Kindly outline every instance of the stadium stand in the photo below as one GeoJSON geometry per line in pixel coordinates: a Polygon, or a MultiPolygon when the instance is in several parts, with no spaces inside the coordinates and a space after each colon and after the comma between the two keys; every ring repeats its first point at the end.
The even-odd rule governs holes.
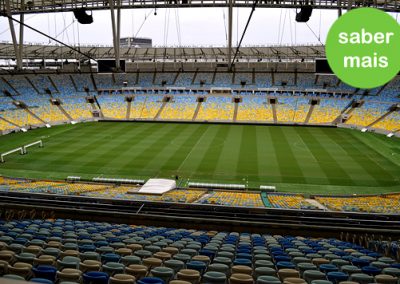
{"type": "Polygon", "coordinates": [[[264,97],[252,97],[248,96],[242,98],[242,103],[239,105],[239,109],[237,117],[237,121],[268,121],[273,122],[273,116],[271,107],[268,103],[264,97]]]}
{"type": "Polygon", "coordinates": [[[371,196],[351,196],[343,197],[317,196],[306,199],[303,195],[286,193],[250,192],[244,192],[220,190],[188,189],[178,189],[170,191],[160,196],[138,193],[139,187],[135,186],[104,184],[59,182],[55,181],[33,181],[16,178],[8,178],[0,176],[0,191],[13,192],[42,193],[64,195],[83,196],[106,199],[146,201],[156,201],[186,203],[192,203],[216,205],[235,207],[297,209],[317,210],[326,207],[326,210],[353,212],[359,212],[393,214],[398,214],[400,211],[400,194],[375,195],[371,196]],[[309,200],[316,201],[322,205],[317,207],[314,203],[310,203],[309,200]]]}
{"type": "Polygon", "coordinates": [[[268,197],[269,201],[272,206],[276,208],[280,208],[301,209],[305,209],[310,207],[310,204],[307,203],[305,199],[302,195],[290,194],[274,194],[272,193],[268,195],[268,197]]]}
{"type": "Polygon", "coordinates": [[[273,122],[273,118],[272,109],[268,103],[265,97],[259,97],[247,96],[242,98],[242,102],[239,106],[239,109],[237,117],[237,121],[256,121],[263,122],[261,121],[269,122],[273,122]]]}
{"type": "Polygon", "coordinates": [[[104,96],[98,96],[98,100],[101,106],[102,112],[105,118],[124,119],[126,119],[127,104],[125,101],[125,96],[118,95],[114,95],[108,96],[102,95],[104,96]]]}
{"type": "Polygon", "coordinates": [[[17,110],[9,110],[2,112],[2,117],[15,124],[21,126],[37,125],[41,124],[43,124],[30,114],[24,110],[20,109],[15,109],[17,110]]]}
{"type": "Polygon", "coordinates": [[[397,195],[384,195],[380,196],[362,196],[340,197],[321,197],[321,196],[314,198],[319,202],[324,205],[331,210],[340,211],[366,212],[371,213],[382,213],[389,214],[398,213],[400,209],[400,201],[397,195]]]}
{"type": "Polygon", "coordinates": [[[175,95],[172,102],[167,103],[160,117],[161,119],[182,120],[192,120],[195,112],[196,106],[196,97],[188,95],[184,96],[175,95]]]}
{"type": "Polygon", "coordinates": [[[388,116],[374,125],[373,124],[373,128],[378,128],[390,131],[396,131],[400,129],[400,113],[398,112],[393,112],[388,116]]]}
{"type": "Polygon", "coordinates": [[[383,103],[366,101],[360,108],[356,108],[352,113],[350,119],[345,123],[350,124],[352,124],[362,126],[367,126],[373,122],[387,112],[390,106],[390,104],[385,104],[383,103]]]}
{"type": "MultiPolygon", "coordinates": [[[[25,76],[4,76],[3,79],[7,82],[16,90],[19,95],[23,97],[24,101],[32,100],[40,98],[37,92],[29,82],[25,76]]],[[[17,100],[20,97],[16,97],[17,100]]]]}
{"type": "Polygon", "coordinates": [[[208,96],[205,102],[203,102],[199,112],[197,116],[197,120],[217,120],[232,121],[233,117],[233,108],[232,97],[221,96],[217,96],[213,97],[212,96],[208,96]]]}
{"type": "Polygon", "coordinates": [[[332,123],[350,103],[350,100],[342,99],[335,99],[328,98],[324,99],[321,99],[319,105],[314,106],[314,110],[312,115],[309,121],[310,123],[323,124],[332,123]]]}
{"type": "Polygon", "coordinates": [[[207,194],[197,202],[204,204],[209,204],[240,207],[264,207],[261,197],[259,192],[242,192],[228,191],[230,192],[224,191],[213,191],[207,194]]]}
{"type": "Polygon", "coordinates": [[[51,95],[54,97],[61,97],[65,96],[67,97],[72,96],[79,95],[79,92],[83,92],[83,86],[77,90],[73,84],[71,80],[71,79],[70,75],[66,75],[62,76],[58,75],[50,75],[49,77],[54,83],[58,90],[58,93],[54,94],[51,95]]]}
{"type": "Polygon", "coordinates": [[[155,118],[163,103],[162,100],[163,100],[163,96],[155,95],[153,96],[147,96],[144,98],[144,102],[141,108],[140,113],[140,118],[145,119],[153,119],[155,118]]]}
{"type": "Polygon", "coordinates": [[[86,102],[84,97],[72,97],[68,98],[64,98],[62,101],[63,103],[63,107],[73,119],[78,120],[82,120],[92,118],[93,116],[90,110],[90,108],[86,102]]]}
{"type": "Polygon", "coordinates": [[[89,91],[94,91],[95,89],[95,88],[89,74],[71,74],[71,79],[75,85],[78,92],[82,92],[86,91],[84,89],[85,87],[89,89],[89,91]]]}
{"type": "Polygon", "coordinates": [[[299,236],[295,237],[255,233],[224,232],[162,227],[152,227],[61,219],[28,219],[20,220],[0,221],[0,238],[1,276],[8,279],[28,280],[43,283],[62,283],[62,281],[71,281],[77,283],[184,283],[252,283],[336,283],[346,281],[361,283],[396,283],[400,274],[394,253],[398,253],[398,248],[385,255],[372,249],[380,246],[382,242],[370,240],[367,247],[350,242],[332,238],[311,238],[299,236]]]}

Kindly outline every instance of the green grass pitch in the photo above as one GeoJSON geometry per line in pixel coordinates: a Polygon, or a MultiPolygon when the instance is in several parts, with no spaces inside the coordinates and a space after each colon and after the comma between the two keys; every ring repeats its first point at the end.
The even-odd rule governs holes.
{"type": "Polygon", "coordinates": [[[400,191],[400,138],[388,138],[382,135],[345,129],[285,126],[157,123],[134,122],[130,123],[103,122],[59,126],[48,129],[39,129],[23,133],[0,136],[0,153],[40,139],[44,141],[45,148],[31,147],[26,155],[14,154],[6,157],[6,162],[0,165],[0,174],[7,176],[59,179],[64,179],[70,175],[91,178],[97,176],[127,178],[171,177],[177,175],[181,176],[181,186],[189,181],[236,183],[246,184],[255,188],[261,185],[276,185],[279,191],[327,194],[378,193],[400,191]]]}

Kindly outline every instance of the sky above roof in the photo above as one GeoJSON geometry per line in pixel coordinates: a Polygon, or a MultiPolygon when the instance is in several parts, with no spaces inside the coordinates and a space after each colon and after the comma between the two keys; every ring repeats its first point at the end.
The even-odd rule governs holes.
{"type": "MultiPolygon", "coordinates": [[[[153,46],[227,46],[227,40],[228,12],[227,8],[172,8],[170,9],[157,9],[156,14],[154,9],[140,9],[122,10],[121,37],[132,36],[153,38],[153,46]]],[[[296,9],[278,9],[257,8],[255,11],[241,46],[255,46],[317,44],[324,44],[328,30],[338,16],[338,12],[334,10],[314,10],[309,23],[297,23],[295,19],[296,9]]],[[[25,16],[25,23],[68,44],[89,44],[112,45],[112,33],[110,11],[93,11],[94,23],[90,25],[82,25],[77,23],[72,13],[34,14],[25,16]]],[[[233,25],[233,41],[234,47],[239,41],[251,11],[251,8],[234,8],[233,25]]],[[[41,43],[52,43],[49,39],[25,28],[24,37],[24,42],[41,43]]],[[[11,41],[8,22],[3,16],[0,20],[0,41],[11,41]]],[[[398,15],[393,16],[400,22],[398,15]]],[[[18,24],[15,28],[18,32],[18,24]]]]}

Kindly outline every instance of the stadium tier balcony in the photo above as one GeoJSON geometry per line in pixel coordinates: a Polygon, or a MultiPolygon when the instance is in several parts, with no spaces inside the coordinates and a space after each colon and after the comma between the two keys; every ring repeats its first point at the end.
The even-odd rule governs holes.
{"type": "Polygon", "coordinates": [[[398,252],[397,242],[387,244],[391,251],[386,255],[373,250],[385,242],[370,240],[367,248],[357,244],[332,238],[316,238],[285,236],[256,233],[223,232],[176,228],[153,227],[60,219],[46,220],[28,219],[26,220],[0,220],[0,238],[1,276],[7,279],[29,280],[33,282],[48,283],[60,283],[67,281],[77,283],[160,283],[298,283],[327,284],[348,281],[359,283],[397,283],[400,272],[394,253],[398,252]]]}

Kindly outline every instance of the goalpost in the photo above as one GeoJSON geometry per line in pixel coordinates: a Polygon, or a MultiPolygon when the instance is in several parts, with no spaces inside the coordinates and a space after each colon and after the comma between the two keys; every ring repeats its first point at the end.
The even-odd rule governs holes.
{"type": "Polygon", "coordinates": [[[3,164],[5,162],[4,157],[13,153],[20,151],[20,154],[23,155],[24,153],[24,151],[22,147],[21,147],[14,149],[7,152],[1,154],[0,159],[0,160],[3,164]]]}
{"type": "Polygon", "coordinates": [[[43,143],[42,140],[37,140],[39,141],[36,141],[27,145],[23,146],[24,155],[25,154],[27,154],[27,148],[30,147],[37,145],[39,145],[40,149],[41,148],[43,147],[43,143]]]}
{"type": "Polygon", "coordinates": [[[43,143],[42,140],[39,140],[32,143],[25,145],[21,147],[16,148],[7,152],[3,153],[0,155],[0,159],[1,163],[3,163],[5,162],[4,157],[6,156],[14,153],[20,151],[21,156],[22,155],[27,154],[27,148],[37,145],[41,148],[43,147],[43,143]]]}

